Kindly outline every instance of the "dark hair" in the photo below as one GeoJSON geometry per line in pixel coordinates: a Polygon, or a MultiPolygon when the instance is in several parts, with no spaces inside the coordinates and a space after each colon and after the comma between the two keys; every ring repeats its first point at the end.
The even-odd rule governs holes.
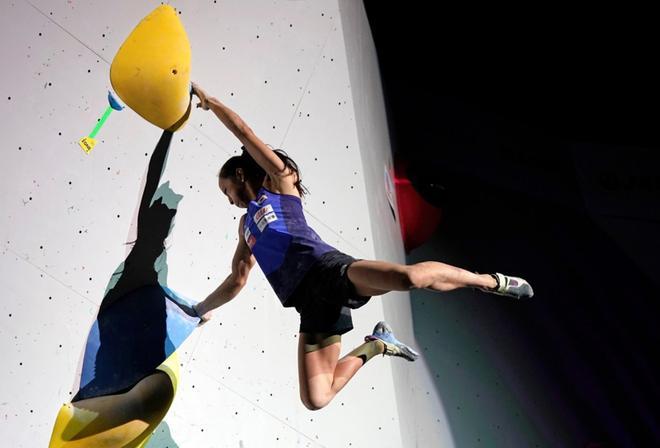
{"type": "MultiPolygon", "coordinates": [[[[236,169],[241,168],[243,171],[247,180],[256,182],[262,184],[266,177],[266,173],[251,156],[243,145],[241,155],[231,157],[221,168],[219,174],[220,178],[236,178],[236,169]]],[[[286,152],[281,149],[273,149],[274,153],[284,162],[285,166],[293,172],[298,177],[294,184],[300,196],[303,197],[310,192],[302,183],[300,170],[295,161],[288,156],[286,152]]]]}

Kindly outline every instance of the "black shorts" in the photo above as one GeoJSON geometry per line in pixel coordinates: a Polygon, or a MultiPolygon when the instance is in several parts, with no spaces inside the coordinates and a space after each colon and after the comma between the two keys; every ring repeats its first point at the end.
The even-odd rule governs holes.
{"type": "Polygon", "coordinates": [[[307,273],[290,298],[301,316],[300,333],[323,333],[340,335],[352,330],[353,326],[350,309],[356,309],[367,303],[370,298],[358,295],[353,284],[348,277],[348,267],[357,259],[338,251],[332,251],[321,256],[307,273]]]}

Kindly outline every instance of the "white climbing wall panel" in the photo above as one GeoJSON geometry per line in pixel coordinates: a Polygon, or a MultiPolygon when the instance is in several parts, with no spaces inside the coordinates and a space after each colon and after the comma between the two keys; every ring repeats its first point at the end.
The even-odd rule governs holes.
{"type": "MultiPolygon", "coordinates": [[[[107,105],[109,63],[123,41],[139,20],[161,3],[154,1],[92,1],[4,0],[0,6],[0,62],[0,129],[3,141],[0,169],[0,287],[0,349],[4,359],[0,377],[0,445],[15,447],[46,446],[59,405],[70,399],[85,339],[112,272],[125,257],[134,232],[134,221],[146,165],[161,132],[130,110],[114,112],[97,137],[99,144],[88,156],[79,149],[77,140],[90,132],[107,105]]],[[[346,53],[345,33],[337,1],[206,0],[169,2],[178,10],[192,45],[192,79],[239,113],[265,142],[284,149],[301,165],[303,180],[311,192],[304,205],[309,222],[327,242],[358,258],[374,258],[374,237],[346,53]]],[[[392,364],[405,361],[377,358],[368,364],[325,410],[310,412],[299,401],[296,358],[298,314],[282,308],[258,267],[238,299],[217,311],[213,320],[196,331],[181,349],[181,384],[171,409],[149,447],[373,447],[429,446],[411,436],[410,424],[401,425],[399,413],[411,384],[397,384],[405,375],[393,375],[392,364]]],[[[185,129],[175,134],[163,179],[182,197],[173,229],[167,241],[169,285],[184,295],[201,300],[227,276],[236,242],[239,210],[230,206],[217,188],[217,171],[223,163],[241,146],[211,113],[196,109],[185,129]]],[[[342,338],[346,353],[384,316],[381,297],[354,313],[355,330],[342,338]]],[[[404,310],[397,318],[410,334],[410,316],[404,310]]],[[[382,187],[379,179],[369,189],[377,194],[382,187]]],[[[422,363],[398,368],[421,369],[422,363]]]]}

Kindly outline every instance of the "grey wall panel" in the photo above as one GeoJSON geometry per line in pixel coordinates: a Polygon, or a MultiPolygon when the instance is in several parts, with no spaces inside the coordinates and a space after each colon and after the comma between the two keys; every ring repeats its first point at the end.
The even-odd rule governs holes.
{"type": "MultiPolygon", "coordinates": [[[[398,222],[392,213],[386,186],[386,172],[392,173],[393,166],[384,101],[375,49],[364,8],[361,2],[344,0],[339,2],[346,47],[356,121],[356,126],[364,170],[364,179],[371,219],[371,230],[374,236],[373,249],[376,258],[388,261],[406,263],[398,222]]],[[[454,446],[450,429],[445,416],[442,399],[431,378],[436,372],[429,369],[422,349],[422,357],[414,363],[403,362],[397,359],[392,362],[403,446],[454,446]]],[[[413,341],[415,337],[414,322],[412,318],[409,293],[391,292],[382,297],[386,319],[393,327],[401,340],[413,341]]],[[[417,347],[424,348],[424,341],[417,341],[417,347]]]]}

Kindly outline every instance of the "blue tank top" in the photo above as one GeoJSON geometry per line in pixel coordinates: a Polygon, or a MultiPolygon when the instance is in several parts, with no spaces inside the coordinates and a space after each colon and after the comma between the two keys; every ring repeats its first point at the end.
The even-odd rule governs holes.
{"type": "Polygon", "coordinates": [[[314,230],[309,227],[304,217],[301,199],[293,195],[274,193],[263,187],[258,190],[257,199],[249,202],[243,229],[245,240],[273,289],[284,306],[295,306],[287,301],[304,276],[320,256],[335,249],[321,240],[314,230]]]}

